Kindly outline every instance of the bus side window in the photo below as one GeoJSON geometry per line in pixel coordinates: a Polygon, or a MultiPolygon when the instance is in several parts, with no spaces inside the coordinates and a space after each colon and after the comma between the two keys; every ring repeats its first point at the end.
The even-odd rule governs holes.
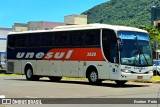
{"type": "Polygon", "coordinates": [[[54,45],[53,46],[54,38],[54,34],[50,32],[48,33],[42,33],[41,38],[41,45],[42,47],[45,46],[53,47],[54,45]]]}
{"type": "Polygon", "coordinates": [[[17,37],[17,47],[27,47],[27,34],[21,34],[23,35],[19,34],[17,37]]]}
{"type": "Polygon", "coordinates": [[[8,46],[12,48],[15,48],[16,46],[16,35],[9,35],[8,38],[8,46]]]}
{"type": "Polygon", "coordinates": [[[69,33],[67,32],[57,32],[59,33],[55,33],[55,47],[63,47],[61,46],[65,47],[68,47],[69,43],[69,33]]]}
{"type": "Polygon", "coordinates": [[[83,39],[84,35],[83,31],[73,31],[75,32],[70,32],[70,40],[69,44],[72,48],[72,46],[74,47],[78,46],[76,47],[82,47],[84,43],[83,42],[84,37],[83,39]]]}
{"type": "Polygon", "coordinates": [[[28,43],[29,47],[40,47],[41,38],[41,34],[39,33],[35,33],[31,34],[27,34],[29,35],[28,38],[28,43]]]}
{"type": "Polygon", "coordinates": [[[94,29],[92,30],[86,31],[86,40],[85,45],[88,46],[100,46],[100,30],[98,29],[94,29]]]}

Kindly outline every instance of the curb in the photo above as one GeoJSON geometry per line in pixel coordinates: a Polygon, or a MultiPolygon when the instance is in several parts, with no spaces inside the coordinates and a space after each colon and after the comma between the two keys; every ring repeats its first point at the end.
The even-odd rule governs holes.
{"type": "Polygon", "coordinates": [[[160,83],[160,80],[152,82],[155,83],[157,84],[160,83]]]}

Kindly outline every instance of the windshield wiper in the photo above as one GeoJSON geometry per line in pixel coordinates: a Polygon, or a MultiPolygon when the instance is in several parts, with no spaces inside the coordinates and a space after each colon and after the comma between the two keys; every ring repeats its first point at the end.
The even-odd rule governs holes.
{"type": "MultiPolygon", "coordinates": [[[[137,36],[135,36],[136,44],[136,49],[138,53],[139,57],[139,65],[141,63],[140,60],[141,53],[143,55],[145,60],[147,64],[148,65],[149,65],[148,61],[146,57],[141,49],[138,45],[137,36]]],[[[135,59],[134,58],[134,60],[135,60],[135,59]]]]}
{"type": "Polygon", "coordinates": [[[146,60],[147,65],[149,65],[148,61],[142,50],[141,51],[140,47],[137,46],[136,49],[137,56],[138,57],[134,57],[134,64],[136,64],[136,60],[137,60],[136,58],[138,58],[138,62],[140,65],[141,63],[141,53],[143,55],[145,62],[146,60]]]}
{"type": "Polygon", "coordinates": [[[149,65],[148,61],[142,50],[140,50],[140,54],[142,54],[143,55],[145,60],[147,63],[147,65],[149,65]]]}

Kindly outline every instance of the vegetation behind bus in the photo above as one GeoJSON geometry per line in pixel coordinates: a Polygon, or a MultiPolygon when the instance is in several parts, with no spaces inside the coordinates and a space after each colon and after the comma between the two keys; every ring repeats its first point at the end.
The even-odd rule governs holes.
{"type": "MultiPolygon", "coordinates": [[[[154,46],[155,41],[159,43],[157,44],[160,44],[160,30],[156,27],[154,26],[141,26],[138,28],[146,30],[149,34],[149,35],[151,42],[153,51],[154,49],[155,51],[154,46]]],[[[158,50],[160,47],[160,45],[159,45],[158,50]]]]}

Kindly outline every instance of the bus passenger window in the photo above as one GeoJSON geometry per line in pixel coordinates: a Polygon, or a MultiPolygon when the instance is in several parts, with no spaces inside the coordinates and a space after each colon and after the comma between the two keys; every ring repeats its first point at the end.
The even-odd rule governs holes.
{"type": "Polygon", "coordinates": [[[61,46],[66,47],[68,46],[69,36],[67,32],[63,32],[59,33],[56,33],[55,36],[55,46],[59,47],[63,47],[61,46]]]}
{"type": "Polygon", "coordinates": [[[41,38],[41,34],[39,33],[32,33],[34,34],[29,34],[29,38],[27,39],[29,39],[28,41],[29,45],[28,43],[29,47],[40,47],[41,38]]]}
{"type": "Polygon", "coordinates": [[[70,44],[69,45],[74,47],[79,46],[77,47],[82,47],[83,45],[83,41],[84,33],[79,31],[74,31],[76,32],[71,32],[70,35],[70,43],[69,41],[70,44]]]}
{"type": "Polygon", "coordinates": [[[100,46],[100,30],[94,29],[95,30],[90,30],[86,32],[86,41],[85,45],[88,46],[100,46]]]}
{"type": "Polygon", "coordinates": [[[15,48],[16,46],[16,35],[9,35],[8,38],[8,46],[12,48],[15,48]]]}
{"type": "Polygon", "coordinates": [[[48,46],[53,47],[54,36],[53,33],[42,33],[41,40],[41,46],[48,46]]]}
{"type": "Polygon", "coordinates": [[[27,47],[27,35],[25,34],[21,35],[18,35],[17,38],[17,47],[27,47]]]}

